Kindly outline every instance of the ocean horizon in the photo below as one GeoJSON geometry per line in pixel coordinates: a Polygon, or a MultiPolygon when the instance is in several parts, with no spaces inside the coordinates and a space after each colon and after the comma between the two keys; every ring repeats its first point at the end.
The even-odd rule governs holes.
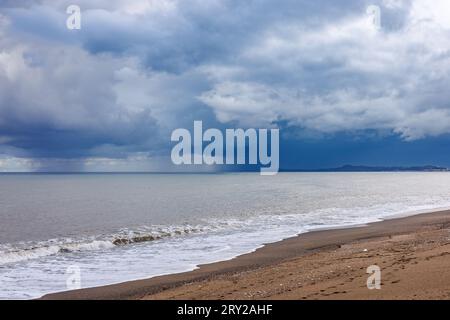
{"type": "Polygon", "coordinates": [[[76,266],[80,271],[82,288],[98,286],[192,270],[201,264],[225,260],[253,251],[263,245],[313,230],[364,224],[395,216],[449,208],[450,173],[444,172],[386,173],[281,173],[269,179],[254,173],[188,174],[35,174],[3,175],[0,181],[0,299],[22,299],[37,298],[45,294],[66,290],[67,269],[76,266]]]}

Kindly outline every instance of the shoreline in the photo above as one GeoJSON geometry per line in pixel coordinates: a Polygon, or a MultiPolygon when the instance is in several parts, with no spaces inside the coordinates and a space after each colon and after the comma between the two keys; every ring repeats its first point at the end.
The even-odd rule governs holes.
{"type": "MultiPolygon", "coordinates": [[[[103,286],[49,294],[45,295],[39,299],[175,299],[179,298],[188,299],[224,298],[239,299],[245,299],[251,296],[258,298],[283,298],[283,297],[248,295],[244,288],[236,288],[236,277],[245,282],[262,270],[266,272],[265,278],[268,278],[277,272],[273,270],[295,260],[301,264],[301,258],[310,259],[316,255],[323,255],[312,261],[325,258],[322,262],[326,264],[327,257],[334,254],[346,246],[365,245],[374,240],[381,241],[398,236],[409,236],[432,230],[442,230],[441,225],[450,228],[450,210],[418,214],[406,217],[395,218],[372,223],[362,226],[352,226],[335,229],[319,230],[312,231],[274,243],[267,244],[250,253],[244,254],[229,260],[199,266],[195,270],[181,273],[173,274],[103,286]],[[197,289],[194,294],[186,295],[190,286],[211,287],[207,289],[197,289]],[[231,285],[224,288],[216,285],[225,281],[226,284],[231,281],[231,285]],[[235,292],[231,297],[229,291],[235,292]]],[[[262,288],[271,289],[271,283],[262,283],[262,288]]],[[[300,291],[305,292],[311,289],[306,290],[304,283],[300,291]]],[[[302,298],[301,294],[297,297],[292,295],[291,299],[302,298]]],[[[362,270],[361,275],[367,278],[367,274],[362,270]]],[[[280,273],[279,279],[288,274],[280,273]]],[[[334,291],[335,298],[340,298],[338,294],[334,291]]],[[[352,254],[344,259],[352,259],[352,254]]],[[[384,290],[374,290],[376,294],[384,290]]],[[[323,293],[327,290],[321,289],[318,291],[323,293]]],[[[268,290],[255,290],[260,292],[268,290]]],[[[294,264],[293,269],[298,269],[294,264]]],[[[301,271],[298,276],[302,276],[301,271]]]]}

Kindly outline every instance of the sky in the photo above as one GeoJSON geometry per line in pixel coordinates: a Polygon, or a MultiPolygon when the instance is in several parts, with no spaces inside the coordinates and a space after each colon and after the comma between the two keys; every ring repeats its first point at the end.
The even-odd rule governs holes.
{"type": "Polygon", "coordinates": [[[163,171],[174,170],[170,160],[171,132],[177,128],[192,128],[194,120],[202,120],[205,128],[280,128],[280,167],[309,169],[341,166],[345,164],[366,165],[450,165],[450,2],[446,0],[279,0],[34,0],[1,0],[0,5],[0,171],[163,171]],[[73,3],[81,8],[81,30],[68,30],[66,8],[73,3]],[[380,10],[380,24],[375,23],[370,10],[374,6],[380,10]]]}

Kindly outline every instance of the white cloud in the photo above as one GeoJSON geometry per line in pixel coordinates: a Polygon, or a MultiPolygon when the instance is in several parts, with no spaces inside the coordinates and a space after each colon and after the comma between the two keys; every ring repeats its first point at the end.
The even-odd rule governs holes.
{"type": "Polygon", "coordinates": [[[389,9],[399,9],[403,7],[405,1],[403,0],[383,0],[382,2],[383,6],[389,9]]]}

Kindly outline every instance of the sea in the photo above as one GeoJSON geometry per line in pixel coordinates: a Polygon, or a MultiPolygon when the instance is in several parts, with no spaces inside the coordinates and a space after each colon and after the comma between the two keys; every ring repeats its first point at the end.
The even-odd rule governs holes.
{"type": "Polygon", "coordinates": [[[193,270],[200,264],[226,260],[255,250],[261,246],[313,230],[340,227],[355,226],[390,218],[450,208],[450,172],[382,172],[376,173],[280,173],[274,176],[262,176],[256,173],[174,174],[0,174],[0,299],[32,299],[47,294],[71,289],[92,287],[193,270]]]}

